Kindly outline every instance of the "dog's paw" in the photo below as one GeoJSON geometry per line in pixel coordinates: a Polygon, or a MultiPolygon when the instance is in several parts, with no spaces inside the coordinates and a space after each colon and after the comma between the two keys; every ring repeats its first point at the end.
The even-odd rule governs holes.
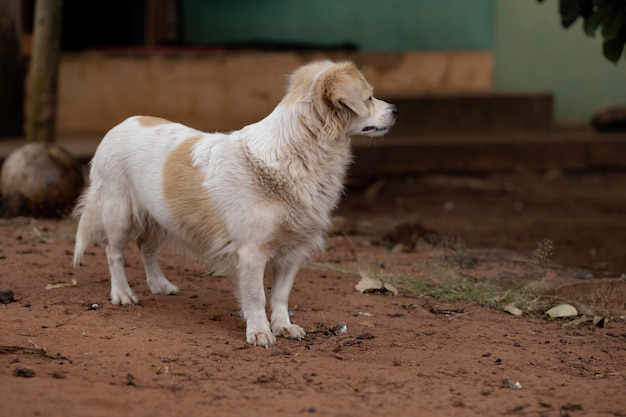
{"type": "Polygon", "coordinates": [[[130,306],[138,303],[138,297],[130,290],[125,291],[111,291],[111,303],[115,305],[126,305],[130,306]]]}
{"type": "Polygon", "coordinates": [[[261,346],[266,348],[275,344],[276,340],[274,335],[269,329],[266,331],[247,331],[247,342],[255,346],[261,346]]]}
{"type": "Polygon", "coordinates": [[[171,295],[179,293],[179,288],[164,277],[154,280],[148,280],[148,285],[150,289],[153,294],[158,294],[171,295]]]}
{"type": "Polygon", "coordinates": [[[305,337],[306,333],[304,329],[300,326],[295,324],[290,324],[278,326],[272,324],[272,331],[275,336],[280,336],[291,339],[301,340],[305,337]]]}

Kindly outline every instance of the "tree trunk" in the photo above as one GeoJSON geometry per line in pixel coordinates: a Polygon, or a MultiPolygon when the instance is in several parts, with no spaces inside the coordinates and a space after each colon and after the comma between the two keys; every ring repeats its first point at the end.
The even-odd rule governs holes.
{"type": "Polygon", "coordinates": [[[21,136],[23,132],[24,111],[23,107],[24,87],[23,69],[21,60],[20,41],[21,32],[20,25],[20,1],[0,1],[0,136],[21,136]]]}
{"type": "Polygon", "coordinates": [[[62,10],[63,0],[37,0],[35,6],[33,34],[33,47],[28,80],[28,89],[26,133],[26,142],[42,142],[49,143],[54,142],[55,138],[57,92],[57,88],[62,22],[62,10]]]}

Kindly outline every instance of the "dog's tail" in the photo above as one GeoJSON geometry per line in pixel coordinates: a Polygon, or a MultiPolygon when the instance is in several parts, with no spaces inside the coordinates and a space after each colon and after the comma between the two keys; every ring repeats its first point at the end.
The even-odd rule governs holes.
{"type": "Polygon", "coordinates": [[[103,239],[105,234],[102,219],[102,206],[97,188],[92,184],[81,196],[74,211],[73,215],[75,219],[79,219],[76,235],[73,259],[73,264],[75,268],[79,266],[83,255],[87,247],[92,243],[97,242],[103,239]]]}

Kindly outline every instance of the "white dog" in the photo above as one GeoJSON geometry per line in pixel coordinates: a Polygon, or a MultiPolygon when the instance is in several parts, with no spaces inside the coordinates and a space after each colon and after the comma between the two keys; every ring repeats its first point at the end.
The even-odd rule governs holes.
{"type": "Polygon", "coordinates": [[[300,265],[312,252],[323,248],[323,237],[330,223],[331,213],[340,199],[347,167],[351,160],[350,139],[352,135],[380,136],[389,131],[396,119],[397,107],[372,97],[373,89],[354,65],[349,62],[318,61],[301,67],[291,75],[286,95],[274,110],[263,120],[230,133],[206,133],[159,118],[140,116],[131,117],[109,131],[100,144],[91,163],[90,186],[80,198],[76,211],[79,220],[73,263],[77,267],[88,244],[103,240],[107,242],[106,252],[111,278],[111,303],[129,305],[139,302],[125,276],[123,251],[131,239],[137,242],[145,268],[148,286],[153,294],[175,294],[180,290],[166,278],[159,267],[156,254],[163,243],[174,242],[220,268],[227,267],[232,271],[237,296],[246,325],[247,343],[266,347],[275,344],[276,335],[300,340],[305,334],[304,328],[291,323],[288,311],[288,298],[300,265]],[[269,322],[265,310],[264,273],[267,266],[272,275],[269,322]]]}

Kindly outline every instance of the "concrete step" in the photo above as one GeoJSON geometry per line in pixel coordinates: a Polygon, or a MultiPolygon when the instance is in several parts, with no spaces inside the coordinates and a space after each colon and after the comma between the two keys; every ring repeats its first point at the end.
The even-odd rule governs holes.
{"type": "Polygon", "coordinates": [[[446,136],[427,135],[406,137],[390,136],[379,140],[365,139],[354,139],[354,163],[350,171],[353,176],[376,176],[390,174],[405,174],[435,172],[488,172],[492,171],[509,172],[520,170],[545,170],[626,169],[626,135],[622,133],[600,133],[590,130],[552,130],[541,133],[521,133],[501,135],[480,135],[446,136]]]}
{"type": "Polygon", "coordinates": [[[393,137],[410,136],[427,134],[446,135],[489,134],[519,132],[545,132],[553,126],[553,95],[546,93],[472,92],[474,93],[457,93],[435,94],[406,97],[386,97],[382,99],[397,105],[399,109],[398,122],[389,136],[393,137]]]}

